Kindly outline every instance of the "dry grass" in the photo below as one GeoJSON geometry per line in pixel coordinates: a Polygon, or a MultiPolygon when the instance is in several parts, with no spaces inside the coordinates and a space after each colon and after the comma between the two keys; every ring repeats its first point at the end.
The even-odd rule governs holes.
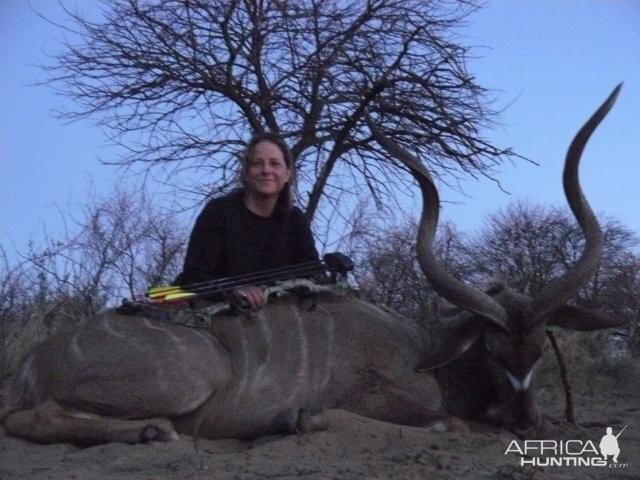
{"type": "Polygon", "coordinates": [[[58,332],[76,328],[78,324],[88,318],[91,314],[84,309],[71,302],[61,302],[42,306],[33,306],[30,310],[19,316],[14,316],[4,319],[0,324],[0,334],[2,350],[0,354],[0,381],[13,374],[17,369],[24,355],[45,339],[58,332]]]}
{"type": "MultiPolygon", "coordinates": [[[[593,332],[578,332],[554,331],[566,363],[569,382],[573,393],[576,421],[580,424],[582,411],[590,399],[613,397],[640,398],[640,359],[630,354],[612,356],[607,348],[608,336],[607,331],[593,332]]],[[[564,417],[565,401],[565,392],[562,384],[558,362],[550,346],[545,353],[539,373],[540,401],[546,413],[556,417],[564,417]]]]}

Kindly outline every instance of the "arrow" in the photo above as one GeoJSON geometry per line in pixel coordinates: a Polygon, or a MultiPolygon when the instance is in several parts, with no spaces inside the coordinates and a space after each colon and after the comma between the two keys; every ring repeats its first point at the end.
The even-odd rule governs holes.
{"type": "Polygon", "coordinates": [[[324,255],[324,261],[317,260],[255,272],[231,276],[179,286],[169,285],[154,286],[148,289],[145,295],[145,299],[153,303],[174,302],[190,299],[201,295],[217,293],[228,293],[238,287],[250,284],[257,284],[266,286],[275,282],[317,274],[329,270],[332,274],[333,281],[337,272],[345,273],[353,268],[353,264],[349,258],[338,253],[324,255]]]}
{"type": "Polygon", "coordinates": [[[278,280],[289,278],[294,278],[295,276],[316,273],[323,271],[325,267],[322,262],[313,261],[306,263],[239,275],[226,277],[182,286],[168,285],[155,286],[148,289],[145,295],[148,300],[155,301],[169,300],[172,298],[183,298],[181,297],[172,297],[168,298],[170,295],[186,293],[188,288],[189,293],[197,295],[220,292],[229,291],[236,287],[245,285],[251,283],[267,283],[278,280]]]}

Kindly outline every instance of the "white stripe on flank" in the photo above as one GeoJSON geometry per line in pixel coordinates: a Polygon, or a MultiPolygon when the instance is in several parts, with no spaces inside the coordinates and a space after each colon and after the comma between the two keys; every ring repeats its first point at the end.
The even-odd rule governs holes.
{"type": "Polygon", "coordinates": [[[207,343],[211,344],[215,343],[218,346],[220,346],[220,342],[216,336],[215,335],[206,333],[196,328],[191,328],[190,331],[193,334],[195,334],[203,339],[207,343]]]}
{"type": "Polygon", "coordinates": [[[71,352],[75,360],[82,362],[84,358],[84,356],[78,344],[78,339],[80,334],[80,330],[73,335],[73,336],[71,340],[70,349],[71,347],[71,352]]]}
{"type": "Polygon", "coordinates": [[[240,346],[241,350],[240,355],[241,359],[240,372],[241,377],[238,388],[238,393],[236,397],[236,403],[239,403],[243,393],[246,387],[249,367],[249,359],[248,344],[246,336],[246,330],[243,325],[241,316],[236,316],[235,321],[237,324],[237,329],[240,339],[240,346]]]}
{"type": "Polygon", "coordinates": [[[304,327],[304,321],[298,309],[294,307],[292,310],[297,321],[296,326],[298,334],[299,359],[295,377],[295,382],[291,389],[291,392],[287,400],[287,405],[292,405],[297,395],[300,390],[300,386],[308,379],[308,372],[307,372],[309,364],[308,360],[308,341],[304,327]]]}
{"type": "Polygon", "coordinates": [[[179,349],[183,352],[187,350],[186,346],[183,343],[181,339],[172,333],[169,327],[161,327],[153,324],[150,320],[145,318],[143,322],[146,327],[150,329],[160,331],[169,336],[177,345],[179,349]]]}
{"type": "Polygon", "coordinates": [[[261,337],[260,342],[261,340],[267,350],[267,354],[264,362],[258,368],[254,377],[253,388],[262,386],[266,384],[268,379],[264,372],[266,368],[271,368],[270,364],[272,353],[272,337],[268,321],[262,310],[256,315],[259,322],[261,337]]]}
{"type": "Polygon", "coordinates": [[[26,383],[29,389],[29,390],[33,390],[35,386],[35,379],[32,373],[36,373],[33,370],[33,358],[34,360],[33,354],[30,354],[27,359],[21,371],[17,381],[18,384],[26,383]]]}
{"type": "Polygon", "coordinates": [[[335,361],[334,357],[335,353],[335,319],[333,315],[322,306],[318,305],[317,308],[322,311],[325,315],[324,323],[327,329],[327,350],[325,354],[325,361],[323,377],[322,381],[320,385],[320,390],[324,390],[327,386],[330,380],[332,371],[335,361]]]}
{"type": "Polygon", "coordinates": [[[116,332],[113,328],[112,322],[111,321],[109,317],[103,315],[102,320],[102,326],[105,331],[111,335],[120,338],[127,338],[126,336],[116,332]]]}

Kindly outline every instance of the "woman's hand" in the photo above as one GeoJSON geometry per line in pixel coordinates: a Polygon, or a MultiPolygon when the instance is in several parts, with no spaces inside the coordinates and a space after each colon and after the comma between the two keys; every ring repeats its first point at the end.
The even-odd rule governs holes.
{"type": "Polygon", "coordinates": [[[252,310],[258,310],[262,308],[267,302],[267,300],[263,290],[259,287],[250,285],[237,288],[233,291],[233,295],[241,299],[246,301],[246,302],[252,310]]]}

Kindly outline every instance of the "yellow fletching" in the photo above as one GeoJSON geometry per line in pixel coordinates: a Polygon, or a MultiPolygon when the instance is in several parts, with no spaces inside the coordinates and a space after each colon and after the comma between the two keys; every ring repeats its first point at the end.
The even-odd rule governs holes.
{"type": "Polygon", "coordinates": [[[148,289],[145,296],[154,303],[176,302],[186,300],[192,298],[197,297],[196,293],[184,291],[178,286],[155,286],[148,289]]]}
{"type": "Polygon", "coordinates": [[[146,294],[147,298],[156,299],[164,297],[170,294],[185,293],[180,287],[155,287],[148,290],[146,294]]]}
{"type": "Polygon", "coordinates": [[[170,302],[186,300],[186,299],[198,297],[196,293],[179,291],[181,292],[177,293],[172,293],[165,295],[163,299],[161,299],[165,302],[170,302]]]}
{"type": "Polygon", "coordinates": [[[158,286],[150,287],[147,291],[147,295],[152,295],[160,293],[165,293],[169,291],[178,290],[181,288],[179,286],[167,285],[160,285],[162,286],[158,286]]]}

